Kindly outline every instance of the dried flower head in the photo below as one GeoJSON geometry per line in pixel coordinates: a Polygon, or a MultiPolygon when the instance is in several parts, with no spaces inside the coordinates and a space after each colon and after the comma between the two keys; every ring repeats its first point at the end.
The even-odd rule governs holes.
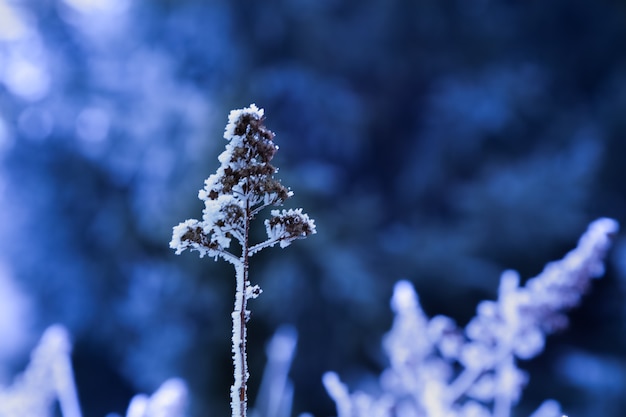
{"type": "MultiPolygon", "coordinates": [[[[260,210],[271,205],[278,206],[294,194],[273,176],[279,171],[270,162],[279,148],[273,143],[274,133],[264,126],[264,111],[253,104],[250,107],[230,112],[224,136],[228,143],[225,150],[217,157],[221,164],[217,171],[205,180],[204,188],[200,190],[198,196],[205,204],[202,221],[188,220],[175,227],[170,246],[179,254],[186,249],[199,251],[200,256],[222,256],[231,261],[227,251],[233,237],[241,243],[246,239],[246,221],[251,220],[260,210]]],[[[255,246],[248,255],[254,254],[265,247],[280,243],[281,248],[288,246],[292,241],[315,233],[315,223],[300,209],[281,212],[272,211],[272,218],[266,222],[268,241],[255,246]]]]}

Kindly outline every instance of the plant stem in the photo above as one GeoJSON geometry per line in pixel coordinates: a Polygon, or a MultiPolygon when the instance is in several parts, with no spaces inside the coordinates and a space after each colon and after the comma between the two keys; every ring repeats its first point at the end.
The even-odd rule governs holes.
{"type": "Polygon", "coordinates": [[[249,245],[250,209],[247,203],[245,214],[244,239],[242,243],[242,255],[239,262],[235,265],[236,275],[236,285],[235,306],[232,314],[233,322],[233,350],[234,376],[235,380],[231,390],[231,399],[232,417],[246,417],[247,413],[247,382],[249,377],[246,351],[247,337],[247,330],[246,326],[247,316],[247,287],[249,284],[248,276],[249,262],[249,245]]]}

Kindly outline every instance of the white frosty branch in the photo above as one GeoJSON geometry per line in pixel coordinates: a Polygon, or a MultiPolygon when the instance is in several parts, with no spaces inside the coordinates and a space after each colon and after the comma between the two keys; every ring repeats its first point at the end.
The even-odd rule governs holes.
{"type": "MultiPolygon", "coordinates": [[[[528,379],[527,375],[517,367],[516,360],[533,358],[543,350],[546,335],[567,326],[566,311],[578,305],[592,279],[600,277],[604,271],[604,259],[618,228],[617,222],[606,217],[591,223],[575,249],[568,253],[562,260],[549,263],[539,275],[530,279],[522,287],[517,271],[506,271],[502,274],[497,301],[482,301],[477,308],[477,314],[462,331],[447,317],[439,316],[429,319],[421,309],[417,295],[409,282],[403,281],[396,284],[391,304],[395,317],[391,331],[386,336],[383,344],[391,365],[382,373],[380,380],[381,395],[375,397],[358,392],[351,395],[335,373],[327,373],[322,380],[330,396],[335,400],[339,417],[361,417],[401,415],[405,417],[509,417],[513,406],[518,402],[522,390],[528,379]]],[[[556,401],[551,400],[544,403],[531,417],[562,417],[560,407],[556,401]]]]}
{"type": "Polygon", "coordinates": [[[132,399],[127,410],[126,417],[180,417],[184,416],[188,400],[188,390],[184,381],[177,378],[173,378],[164,382],[152,396],[148,396],[144,394],[135,395],[132,399]]]}
{"type": "Polygon", "coordinates": [[[70,359],[71,345],[67,331],[62,325],[53,325],[44,332],[39,343],[32,352],[30,362],[25,371],[15,379],[14,383],[8,387],[0,387],[0,416],[52,416],[54,402],[58,401],[63,417],[81,417],[81,413],[70,359]]]}
{"type": "Polygon", "coordinates": [[[278,148],[273,142],[274,134],[264,126],[264,111],[253,104],[249,107],[230,112],[223,137],[228,141],[225,149],[218,157],[220,164],[216,172],[208,177],[197,196],[205,203],[202,220],[188,220],[174,227],[170,247],[180,254],[186,249],[199,252],[200,257],[207,255],[216,259],[220,257],[234,265],[236,281],[235,303],[232,318],[233,327],[232,344],[234,371],[234,382],[231,388],[231,408],[233,417],[245,417],[247,412],[247,381],[249,377],[246,353],[246,323],[250,316],[246,302],[262,293],[259,287],[250,283],[248,279],[248,258],[263,249],[279,243],[281,247],[287,247],[292,241],[315,233],[315,224],[301,209],[282,211],[275,210],[271,212],[272,217],[265,222],[268,235],[268,240],[253,246],[249,243],[250,223],[262,209],[270,205],[279,206],[293,194],[273,177],[277,170],[270,162],[278,148]],[[228,250],[233,237],[240,243],[241,253],[238,257],[228,250]]]}

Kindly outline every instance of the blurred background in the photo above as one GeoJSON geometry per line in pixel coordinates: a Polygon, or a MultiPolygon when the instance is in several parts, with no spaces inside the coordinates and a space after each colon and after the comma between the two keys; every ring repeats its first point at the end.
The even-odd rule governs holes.
{"type": "MultiPolygon", "coordinates": [[[[590,220],[603,216],[615,217],[626,227],[626,4],[624,0],[491,1],[487,0],[21,0],[0,1],[0,380],[5,386],[27,363],[28,355],[44,328],[55,322],[67,325],[75,342],[73,359],[81,403],[87,417],[124,412],[133,393],[154,391],[165,379],[179,375],[188,382],[191,392],[190,416],[228,415],[231,380],[230,317],[234,294],[233,267],[187,253],[176,257],[168,247],[172,227],[187,218],[200,218],[202,207],[196,193],[219,164],[216,158],[226,143],[222,136],[229,110],[255,103],[266,110],[266,125],[276,133],[278,177],[296,193],[285,207],[301,207],[315,219],[319,234],[285,249],[268,249],[252,260],[251,278],[265,290],[251,305],[250,342],[251,396],[254,401],[266,359],[263,349],[276,328],[291,323],[300,335],[290,375],[295,386],[293,413],[309,412],[318,417],[335,415],[334,405],[321,387],[321,374],[336,370],[353,390],[375,378],[387,364],[379,343],[392,322],[388,301],[395,281],[409,278],[415,285],[428,315],[447,314],[463,325],[473,316],[478,300],[495,298],[500,272],[511,267],[528,279],[572,248],[590,220]]],[[[530,372],[530,382],[515,416],[526,416],[546,398],[559,399],[568,415],[622,417],[626,404],[626,239],[618,236],[605,277],[596,282],[581,307],[573,312],[569,330],[549,338],[545,354],[521,365],[530,372]]]]}

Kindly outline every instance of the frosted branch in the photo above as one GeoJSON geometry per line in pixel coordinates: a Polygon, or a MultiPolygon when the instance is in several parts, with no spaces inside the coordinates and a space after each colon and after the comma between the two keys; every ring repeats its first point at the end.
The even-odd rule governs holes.
{"type": "Polygon", "coordinates": [[[199,252],[200,256],[222,257],[235,267],[236,288],[234,309],[232,315],[232,347],[234,371],[234,382],[231,388],[231,408],[233,417],[245,417],[247,413],[247,381],[249,377],[246,352],[246,324],[251,314],[246,308],[248,300],[258,297],[262,292],[259,286],[251,284],[248,279],[248,258],[261,250],[279,243],[281,247],[287,247],[293,240],[303,238],[315,233],[315,223],[301,209],[270,212],[272,217],[265,222],[268,240],[252,247],[249,242],[250,223],[262,209],[271,205],[278,206],[294,194],[273,177],[277,170],[270,162],[278,148],[273,142],[274,134],[264,126],[264,111],[253,104],[249,107],[230,112],[223,137],[229,142],[218,158],[220,165],[216,171],[205,180],[203,189],[197,195],[204,203],[202,221],[190,219],[174,227],[170,247],[179,254],[188,249],[199,252]],[[228,251],[232,238],[238,239],[241,247],[241,255],[237,256],[228,251]]]}
{"type": "Polygon", "coordinates": [[[267,362],[255,404],[255,408],[251,414],[252,417],[290,417],[293,398],[293,385],[288,376],[290,366],[294,356],[297,342],[297,332],[293,327],[287,326],[281,326],[274,335],[270,341],[266,349],[267,355],[267,362]]]}
{"type": "MultiPolygon", "coordinates": [[[[323,381],[327,391],[336,404],[339,417],[370,417],[376,415],[392,416],[384,413],[384,404],[395,410],[394,414],[410,417],[434,416],[459,417],[510,417],[512,408],[517,404],[528,376],[517,367],[516,360],[533,358],[543,350],[546,335],[563,328],[567,324],[565,312],[578,305],[592,279],[600,277],[604,270],[603,261],[619,226],[614,220],[603,218],[591,223],[575,249],[568,253],[562,260],[549,263],[541,273],[521,287],[519,275],[514,270],[502,273],[497,301],[482,301],[478,306],[476,315],[461,332],[450,319],[440,316],[429,319],[421,309],[417,295],[409,282],[403,281],[396,284],[391,303],[395,317],[392,328],[383,341],[390,364],[380,378],[380,394],[377,398],[361,392],[350,394],[334,372],[325,374],[323,381]]],[[[547,401],[530,417],[562,417],[560,406],[554,401],[547,401]]]]}
{"type": "Polygon", "coordinates": [[[144,394],[135,395],[132,399],[127,410],[126,417],[180,417],[184,416],[188,400],[188,390],[185,382],[177,378],[173,378],[164,382],[154,394],[150,397],[144,394]]]}
{"type": "Polygon", "coordinates": [[[71,344],[66,329],[59,325],[53,325],[46,330],[31,355],[31,360],[25,371],[15,379],[12,386],[0,388],[0,416],[52,416],[54,401],[58,401],[63,417],[81,417],[80,409],[70,360],[71,344]]]}

